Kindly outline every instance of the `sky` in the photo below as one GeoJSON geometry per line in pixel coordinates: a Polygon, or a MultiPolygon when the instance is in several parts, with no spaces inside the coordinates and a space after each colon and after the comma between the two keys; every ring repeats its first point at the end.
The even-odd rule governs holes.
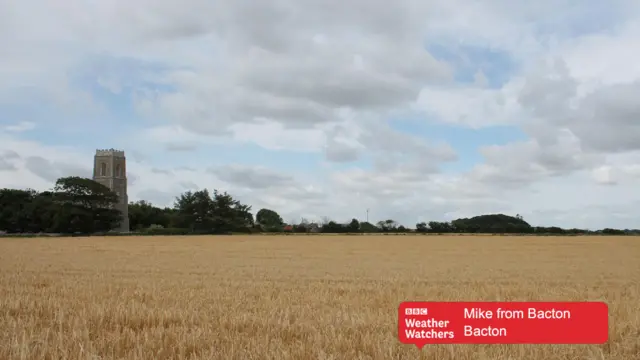
{"type": "Polygon", "coordinates": [[[204,189],[225,191],[257,210],[267,208],[278,211],[286,222],[327,218],[340,222],[369,217],[370,221],[393,219],[410,228],[420,221],[443,221],[489,213],[519,214],[532,225],[588,228],[640,228],[640,27],[640,2],[633,0],[541,0],[534,2],[502,0],[348,0],[207,1],[203,0],[67,0],[60,2],[37,0],[0,0],[0,187],[50,189],[59,176],[90,176],[95,149],[114,148],[126,151],[130,202],[144,199],[158,206],[170,206],[181,192],[204,189]]]}

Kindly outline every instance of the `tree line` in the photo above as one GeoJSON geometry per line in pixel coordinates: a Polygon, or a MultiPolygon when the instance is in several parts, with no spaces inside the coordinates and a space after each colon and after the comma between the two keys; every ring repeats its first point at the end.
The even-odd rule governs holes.
{"type": "MultiPolygon", "coordinates": [[[[296,223],[286,223],[276,211],[271,209],[260,209],[253,215],[251,206],[242,203],[226,192],[204,190],[187,191],[176,198],[172,207],[160,208],[144,200],[129,203],[128,214],[131,231],[146,234],[215,234],[268,232],[315,233],[405,233],[409,232],[442,234],[451,233],[534,234],[608,234],[612,235],[640,234],[639,230],[604,229],[597,231],[578,229],[565,229],[558,227],[536,227],[529,225],[520,215],[512,216],[501,214],[484,215],[445,222],[434,221],[417,223],[413,228],[406,227],[391,219],[382,220],[374,224],[353,219],[345,223],[336,222],[325,216],[321,222],[312,222],[302,219],[296,223]]],[[[118,227],[122,219],[122,213],[114,208],[118,200],[117,195],[107,187],[92,180],[79,177],[65,177],[57,180],[52,190],[39,192],[31,189],[0,189],[0,231],[11,234],[22,233],[87,234],[106,233],[118,227]]]]}

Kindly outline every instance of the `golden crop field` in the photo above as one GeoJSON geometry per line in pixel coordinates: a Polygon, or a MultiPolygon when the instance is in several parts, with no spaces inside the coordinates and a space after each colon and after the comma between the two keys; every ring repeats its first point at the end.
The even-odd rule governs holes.
{"type": "Polygon", "coordinates": [[[333,359],[337,360],[374,359],[542,359],[640,359],[640,238],[626,237],[396,236],[204,236],[200,237],[0,238],[0,359],[333,359]],[[607,301],[610,313],[610,337],[606,345],[428,345],[421,349],[400,343],[397,338],[397,311],[399,303],[406,300],[607,301]]]}

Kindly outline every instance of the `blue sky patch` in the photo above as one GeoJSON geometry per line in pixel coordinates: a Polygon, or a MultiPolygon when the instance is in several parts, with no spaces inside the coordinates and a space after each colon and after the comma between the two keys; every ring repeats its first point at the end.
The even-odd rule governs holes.
{"type": "Polygon", "coordinates": [[[514,59],[506,52],[496,49],[483,48],[474,46],[453,43],[444,45],[435,43],[427,46],[427,50],[437,59],[447,62],[453,66],[455,70],[455,81],[462,83],[473,83],[475,75],[479,71],[483,72],[488,81],[488,87],[493,88],[499,88],[506,83],[514,72],[518,71],[518,66],[514,59]]]}

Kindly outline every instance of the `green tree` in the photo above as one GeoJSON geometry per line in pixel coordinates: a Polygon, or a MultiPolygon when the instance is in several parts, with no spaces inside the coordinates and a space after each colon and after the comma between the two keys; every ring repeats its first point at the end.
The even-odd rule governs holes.
{"type": "Polygon", "coordinates": [[[358,220],[354,218],[349,224],[347,227],[347,231],[352,233],[359,232],[360,230],[360,224],[358,220]]]}
{"type": "Polygon", "coordinates": [[[60,232],[57,226],[57,217],[60,212],[60,207],[54,200],[53,193],[49,192],[36,193],[26,208],[29,219],[29,232],[37,233],[38,232],[51,233],[60,232]]]}
{"type": "Polygon", "coordinates": [[[277,232],[282,231],[284,224],[283,220],[279,214],[273,210],[264,208],[258,211],[256,215],[256,222],[262,226],[262,228],[268,231],[273,231],[277,232]]]}
{"type": "Polygon", "coordinates": [[[234,231],[247,231],[253,224],[253,217],[250,211],[252,206],[245,205],[234,199],[230,194],[214,190],[213,197],[207,189],[194,192],[189,191],[180,195],[176,200],[175,205],[176,213],[176,223],[182,227],[191,229],[191,231],[201,233],[226,233],[234,231]]]}
{"type": "Polygon", "coordinates": [[[246,231],[254,224],[253,216],[251,213],[251,206],[245,205],[234,199],[231,195],[226,192],[219,192],[214,189],[213,207],[214,220],[213,222],[214,228],[218,232],[246,231]]]}
{"type": "Polygon", "coordinates": [[[458,232],[479,233],[529,233],[534,231],[533,227],[532,227],[519,216],[514,217],[501,214],[490,214],[488,215],[483,215],[470,218],[463,218],[452,221],[453,229],[458,232]]]}
{"type": "Polygon", "coordinates": [[[365,221],[360,223],[360,232],[367,233],[375,233],[380,231],[380,228],[370,223],[365,221]]]}
{"type": "Polygon", "coordinates": [[[29,231],[32,213],[30,213],[29,205],[37,195],[37,191],[29,189],[27,190],[9,189],[0,189],[0,230],[10,233],[20,233],[29,231]]]}
{"type": "Polygon", "coordinates": [[[398,227],[398,223],[391,219],[387,219],[389,220],[379,221],[377,225],[384,232],[393,232],[397,231],[398,227]]]}
{"type": "Polygon", "coordinates": [[[176,224],[182,228],[188,228],[193,232],[207,232],[213,230],[213,215],[214,207],[213,200],[210,195],[208,189],[193,192],[188,191],[177,197],[174,206],[176,210],[177,214],[176,224]]]}
{"type": "Polygon", "coordinates": [[[77,233],[88,233],[109,231],[118,226],[122,219],[122,213],[114,207],[118,200],[118,196],[107,187],[90,179],[78,177],[65,177],[57,180],[54,188],[53,199],[59,207],[55,219],[55,226],[60,232],[77,233]]]}
{"type": "Polygon", "coordinates": [[[167,228],[171,226],[171,221],[172,209],[167,208],[163,209],[159,208],[144,200],[139,200],[141,201],[129,203],[128,208],[129,220],[131,229],[138,230],[146,229],[154,225],[159,225],[160,227],[167,228]]]}
{"type": "Polygon", "coordinates": [[[455,227],[451,224],[453,223],[446,222],[442,222],[432,221],[427,224],[433,233],[446,233],[453,232],[454,228],[455,227]]]}
{"type": "Polygon", "coordinates": [[[428,225],[424,222],[421,222],[416,224],[416,231],[419,232],[424,233],[429,231],[429,229],[428,225]]]}
{"type": "Polygon", "coordinates": [[[323,233],[342,233],[347,231],[348,227],[348,224],[347,226],[337,223],[334,221],[329,221],[328,223],[324,224],[323,224],[321,229],[323,233]]]}

